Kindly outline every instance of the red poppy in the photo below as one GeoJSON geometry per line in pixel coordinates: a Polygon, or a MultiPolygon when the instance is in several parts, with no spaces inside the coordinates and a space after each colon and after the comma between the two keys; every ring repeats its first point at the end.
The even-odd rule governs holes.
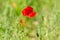
{"type": "Polygon", "coordinates": [[[34,12],[32,7],[31,6],[27,6],[22,12],[23,16],[26,16],[30,18],[34,17],[36,14],[36,12],[34,12]]]}

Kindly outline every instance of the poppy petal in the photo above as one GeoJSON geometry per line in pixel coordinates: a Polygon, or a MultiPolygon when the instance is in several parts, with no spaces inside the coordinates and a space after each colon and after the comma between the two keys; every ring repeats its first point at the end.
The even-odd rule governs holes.
{"type": "Polygon", "coordinates": [[[28,17],[31,18],[35,16],[36,14],[36,12],[31,12],[28,17]]]}

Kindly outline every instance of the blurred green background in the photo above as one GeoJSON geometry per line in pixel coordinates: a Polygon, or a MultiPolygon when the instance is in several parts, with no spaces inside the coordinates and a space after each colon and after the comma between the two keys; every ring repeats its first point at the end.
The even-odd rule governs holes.
{"type": "Polygon", "coordinates": [[[60,40],[60,0],[0,0],[0,40],[60,40]],[[35,12],[36,10],[37,14],[34,18],[30,19],[23,16],[22,14],[22,10],[26,7],[28,6],[32,6],[35,12]],[[20,22],[21,18],[24,22],[25,20],[24,24],[21,24],[20,22]],[[26,27],[24,27],[24,25],[25,23],[26,27]]]}

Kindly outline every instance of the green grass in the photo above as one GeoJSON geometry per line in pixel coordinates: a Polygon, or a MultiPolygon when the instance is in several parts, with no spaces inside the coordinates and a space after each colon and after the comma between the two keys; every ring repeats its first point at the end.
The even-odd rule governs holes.
{"type": "Polygon", "coordinates": [[[0,0],[0,40],[60,40],[60,0],[0,0]],[[22,10],[27,6],[29,6],[29,5],[33,7],[35,9],[33,10],[37,12],[37,14],[34,18],[30,19],[26,17],[25,18],[22,14],[22,10]],[[24,22],[25,20],[26,26],[25,28],[24,25],[20,23],[20,21],[22,18],[24,22]],[[15,3],[14,5],[12,4],[15,3]],[[37,35],[38,33],[38,37],[37,35]],[[14,6],[15,5],[17,6],[14,6]]]}

